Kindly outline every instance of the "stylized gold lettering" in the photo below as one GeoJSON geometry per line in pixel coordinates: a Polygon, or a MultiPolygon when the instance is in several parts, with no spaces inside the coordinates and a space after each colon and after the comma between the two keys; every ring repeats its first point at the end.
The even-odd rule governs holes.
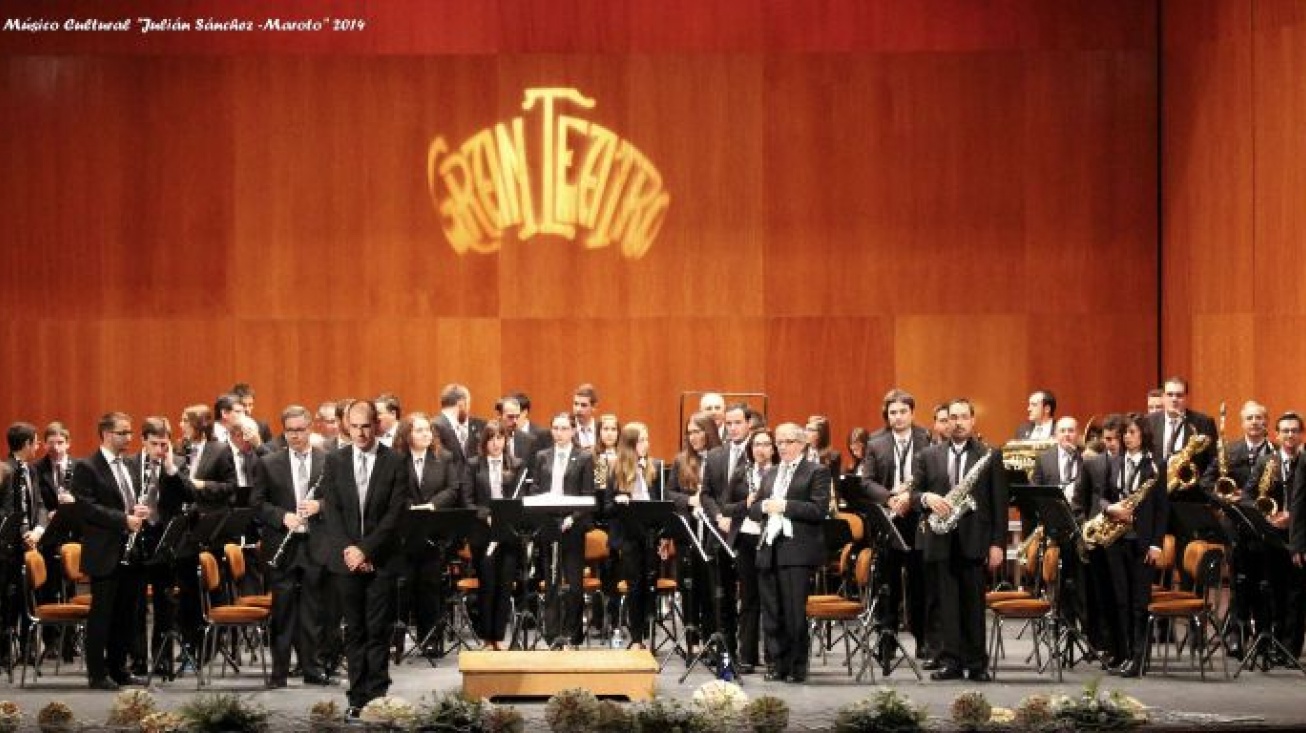
{"type": "Polygon", "coordinates": [[[512,121],[511,137],[504,124],[500,123],[495,126],[495,130],[503,185],[503,200],[508,206],[508,213],[504,217],[505,221],[520,222],[519,239],[528,240],[537,233],[536,222],[525,147],[524,122],[521,117],[515,117],[512,121]]]}
{"type": "Polygon", "coordinates": [[[428,189],[433,202],[442,216],[442,228],[457,254],[463,254],[472,248],[479,236],[474,219],[468,212],[460,208],[455,197],[451,195],[442,201],[439,192],[439,184],[443,177],[439,172],[448,166],[449,157],[444,164],[440,164],[440,157],[448,152],[448,146],[442,137],[437,137],[428,149],[428,189]]]}
{"type": "Polygon", "coordinates": [[[559,115],[557,127],[557,144],[553,171],[555,187],[554,212],[556,220],[563,223],[571,230],[567,236],[574,237],[574,225],[577,220],[577,190],[569,175],[574,163],[574,151],[571,145],[571,140],[585,140],[589,123],[581,119],[566,115],[559,115]]]}
{"type": "MultiPolygon", "coordinates": [[[[600,211],[602,196],[612,169],[613,161],[619,140],[615,134],[598,124],[590,124],[590,141],[577,176],[577,224],[588,230],[593,230],[600,211]]],[[[593,237],[587,237],[586,244],[591,247],[602,246],[607,242],[594,244],[593,237]]]]}
{"type": "Polygon", "coordinates": [[[542,218],[540,222],[540,232],[561,235],[569,238],[574,236],[574,227],[556,219],[555,190],[556,181],[554,171],[557,164],[555,157],[555,132],[554,99],[560,99],[573,102],[584,108],[594,108],[595,100],[585,97],[577,90],[568,88],[527,89],[523,103],[523,109],[529,112],[534,106],[536,101],[542,101],[542,133],[543,151],[541,171],[542,191],[542,218]]]}
{"type": "Polygon", "coordinates": [[[464,158],[469,162],[473,189],[477,197],[478,208],[485,213],[489,223],[488,237],[496,239],[500,237],[503,229],[512,224],[511,220],[506,221],[502,207],[503,203],[501,195],[502,187],[497,179],[502,176],[492,132],[487,127],[465,141],[461,148],[464,158]]]}

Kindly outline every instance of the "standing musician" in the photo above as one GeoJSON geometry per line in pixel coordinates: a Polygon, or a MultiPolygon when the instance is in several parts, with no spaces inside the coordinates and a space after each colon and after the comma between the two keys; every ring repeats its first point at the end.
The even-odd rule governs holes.
{"type": "MultiPolygon", "coordinates": [[[[143,621],[136,630],[137,638],[132,654],[136,660],[132,674],[144,675],[147,670],[149,649],[157,650],[172,627],[175,602],[171,591],[177,582],[172,562],[151,562],[169,522],[182,515],[184,505],[193,498],[193,493],[185,478],[183,460],[173,452],[171,429],[167,419],[158,415],[143,419],[141,429],[142,451],[125,459],[129,474],[141,489],[140,502],[149,508],[149,512],[129,554],[129,559],[144,566],[145,581],[154,587],[151,605],[154,620],[151,643],[146,645],[146,631],[143,621]]],[[[146,596],[141,594],[135,618],[143,620],[147,615],[146,596]]]]}
{"type": "MultiPolygon", "coordinates": [[[[461,505],[467,465],[460,462],[436,440],[432,422],[425,412],[412,412],[405,416],[399,424],[393,447],[404,460],[407,497],[412,506],[431,505],[437,510],[461,505]]],[[[441,619],[444,610],[447,561],[442,548],[429,542],[423,546],[405,548],[408,566],[404,586],[420,640],[426,640],[441,619]]],[[[435,653],[433,644],[424,653],[435,653]]]]}
{"type": "Polygon", "coordinates": [[[767,474],[758,492],[747,499],[750,518],[762,525],[761,543],[756,558],[768,663],[767,679],[801,683],[807,680],[809,637],[806,615],[806,601],[813,574],[824,561],[825,553],[821,524],[827,515],[831,491],[831,475],[826,465],[803,458],[806,445],[805,430],[795,423],[783,423],[775,430],[781,462],[776,470],[767,474]]]}
{"type": "Polygon", "coordinates": [[[1289,605],[1290,613],[1295,613],[1295,632],[1288,645],[1290,652],[1297,654],[1299,658],[1302,651],[1303,630],[1302,614],[1306,612],[1306,603],[1302,602],[1301,595],[1306,594],[1306,470],[1300,464],[1303,423],[1301,418],[1294,413],[1286,413],[1280,420],[1280,438],[1283,443],[1288,443],[1285,428],[1294,432],[1294,459],[1290,465],[1290,474],[1285,480],[1289,518],[1289,541],[1288,546],[1294,573],[1289,580],[1295,588],[1289,593],[1296,592],[1298,601],[1289,605]],[[1295,431],[1283,421],[1290,415],[1294,417],[1295,431]]]}
{"type": "MultiPolygon", "coordinates": [[[[682,451],[678,454],[671,469],[666,497],[674,502],[679,513],[685,515],[691,526],[697,528],[699,540],[702,544],[707,536],[706,530],[697,526],[694,511],[701,508],[710,519],[719,516],[720,510],[716,499],[704,486],[705,454],[721,445],[715,422],[709,414],[700,412],[691,417],[685,429],[682,451]]],[[[710,573],[703,560],[692,546],[686,545],[677,549],[680,565],[679,582],[685,610],[687,664],[697,652],[696,645],[717,631],[716,619],[708,595],[713,589],[709,588],[710,573]]]]}
{"type": "MultiPolygon", "coordinates": [[[[926,577],[923,560],[923,543],[916,539],[921,517],[920,504],[912,499],[909,483],[913,477],[914,458],[929,447],[929,431],[914,424],[915,398],[902,389],[892,389],[884,396],[882,414],[888,429],[869,441],[864,462],[858,467],[863,495],[848,498],[850,508],[864,515],[880,506],[887,508],[897,529],[908,544],[906,552],[889,547],[880,565],[888,595],[878,606],[878,623],[895,630],[900,627],[899,609],[902,604],[905,586],[908,627],[915,641],[916,659],[933,659],[937,638],[927,630],[926,593],[926,577]]],[[[889,660],[894,648],[892,638],[883,638],[881,649],[875,650],[882,664],[889,660]]]]}
{"type": "Polygon", "coordinates": [[[376,441],[377,415],[373,401],[355,400],[345,409],[346,425],[351,443],[326,457],[320,500],[325,534],[327,566],[346,623],[345,648],[349,678],[349,713],[354,717],[371,700],[386,695],[391,681],[388,672],[388,653],[395,615],[395,584],[405,565],[399,539],[399,524],[407,503],[406,469],[400,456],[376,441]]]}
{"type": "Polygon", "coordinates": [[[1167,528],[1169,510],[1165,471],[1148,449],[1153,443],[1147,418],[1132,412],[1124,418],[1122,435],[1123,455],[1111,462],[1106,485],[1102,494],[1102,511],[1111,520],[1129,522],[1133,526],[1123,538],[1106,548],[1105,553],[1112,589],[1111,606],[1114,610],[1111,633],[1115,647],[1109,672],[1126,677],[1139,677],[1146,648],[1146,623],[1153,579],[1167,528]],[[1146,497],[1132,511],[1125,501],[1151,480],[1157,481],[1146,497]]]}
{"type": "Polygon", "coordinates": [[[663,499],[662,464],[649,456],[649,431],[643,423],[631,422],[623,427],[618,438],[616,458],[603,494],[604,513],[610,517],[611,544],[618,548],[620,576],[627,584],[627,600],[629,615],[630,648],[645,649],[644,637],[649,624],[649,592],[647,582],[657,558],[652,554],[641,527],[625,527],[620,518],[613,515],[616,506],[642,501],[663,499]]]}
{"type": "MultiPolygon", "coordinates": [[[[736,524],[741,524],[748,511],[746,500],[749,494],[746,479],[747,457],[747,443],[750,433],[747,404],[737,403],[728,407],[723,415],[727,441],[707,451],[703,457],[703,490],[715,500],[721,515],[713,514],[720,533],[730,541],[732,532],[737,536],[736,524]]],[[[717,549],[719,594],[721,599],[721,621],[723,633],[732,658],[737,656],[738,615],[736,610],[738,597],[737,589],[741,574],[755,575],[753,564],[754,549],[745,552],[751,557],[732,560],[724,549],[717,549]],[[742,563],[748,563],[747,571],[742,567],[742,563]]]]}
{"type": "MultiPolygon", "coordinates": [[[[1212,448],[1212,456],[1200,480],[1200,485],[1206,494],[1242,503],[1249,509],[1255,496],[1255,484],[1261,473],[1254,470],[1258,462],[1276,451],[1268,439],[1268,409],[1254,400],[1247,400],[1240,410],[1243,439],[1224,442],[1222,457],[1212,448]],[[1222,471],[1227,471],[1227,481],[1221,481],[1222,471]],[[1244,487],[1252,486],[1250,494],[1244,487]]],[[[1239,534],[1230,556],[1230,568],[1234,585],[1229,610],[1232,626],[1238,633],[1230,633],[1227,639],[1231,656],[1242,658],[1242,638],[1248,631],[1254,615],[1260,582],[1266,577],[1267,547],[1240,522],[1233,522],[1231,529],[1239,534]]],[[[1267,618],[1257,617],[1259,623],[1269,622],[1267,618]]]]}
{"type": "Polygon", "coordinates": [[[1027,402],[1027,412],[1028,420],[1022,423],[1017,429],[1014,437],[1018,440],[1049,440],[1054,438],[1057,403],[1055,396],[1050,390],[1040,389],[1030,395],[1027,402]]]}
{"type": "MultiPolygon", "coordinates": [[[[49,511],[50,522],[54,522],[59,506],[75,502],[70,490],[74,461],[70,452],[70,434],[63,422],[53,421],[42,431],[47,453],[34,465],[34,475],[42,502],[49,511]]],[[[48,581],[37,596],[43,603],[68,597],[73,593],[65,593],[67,581],[63,568],[61,546],[79,537],[75,526],[51,532],[49,525],[38,542],[46,561],[48,581]]],[[[69,634],[64,640],[62,655],[65,662],[72,662],[74,641],[69,634]]],[[[50,626],[47,648],[52,648],[59,629],[50,626]]]]}
{"type": "Polygon", "coordinates": [[[829,418],[823,415],[813,415],[808,418],[805,428],[805,437],[807,441],[807,449],[806,458],[811,461],[821,462],[828,468],[833,478],[842,475],[842,455],[832,447],[832,434],[829,418]]]}
{"type": "MultiPolygon", "coordinates": [[[[1055,421],[1053,435],[1056,445],[1039,453],[1035,460],[1032,479],[1035,485],[1060,487],[1075,519],[1082,523],[1085,518],[1081,507],[1076,508],[1076,498],[1083,461],[1079,445],[1078,421],[1072,416],[1063,416],[1055,421]]],[[[1077,553],[1065,553],[1061,564],[1063,587],[1072,591],[1066,594],[1062,608],[1067,618],[1078,624],[1086,633],[1096,614],[1088,614],[1090,588],[1077,553]]]]}
{"type": "MultiPolygon", "coordinates": [[[[501,650],[512,607],[513,584],[521,564],[521,545],[516,542],[502,542],[496,545],[493,554],[488,551],[489,537],[486,533],[471,549],[476,562],[479,585],[477,592],[479,635],[484,647],[496,651],[501,650]]],[[[506,454],[507,437],[504,424],[497,420],[490,420],[482,431],[478,454],[469,465],[470,481],[463,484],[463,505],[477,509],[478,517],[489,526],[490,520],[491,500],[521,498],[518,494],[525,462],[506,454]]],[[[511,409],[505,405],[505,414],[511,409]]]]}
{"type": "Polygon", "coordinates": [[[290,669],[291,649],[297,654],[305,683],[316,685],[330,684],[318,656],[319,640],[322,636],[322,597],[330,591],[326,585],[324,527],[322,522],[320,493],[326,455],[323,450],[311,447],[310,432],[311,415],[305,407],[293,404],[282,411],[281,420],[287,448],[262,456],[251,502],[262,521],[261,556],[270,568],[269,587],[272,594],[271,641],[272,671],[267,685],[271,688],[286,687],[290,669]]]}
{"type": "Polygon", "coordinates": [[[974,437],[975,412],[971,401],[958,397],[947,404],[950,432],[948,441],[920,452],[913,468],[913,500],[930,516],[936,516],[941,521],[956,521],[956,528],[941,535],[930,529],[924,532],[924,557],[926,572],[936,577],[932,587],[936,593],[940,628],[939,668],[930,674],[933,680],[961,679],[964,671],[972,682],[991,681],[984,639],[984,615],[985,569],[996,572],[1005,558],[1008,492],[1000,455],[974,437]],[[959,519],[949,519],[957,508],[948,497],[951,491],[969,485],[968,495],[977,507],[959,519]]]}
{"type": "MultiPolygon", "coordinates": [[[[1112,464],[1121,455],[1121,438],[1124,431],[1124,416],[1112,413],[1103,420],[1101,438],[1104,452],[1083,457],[1072,503],[1072,510],[1081,524],[1095,518],[1107,503],[1103,499],[1106,493],[1112,464]]],[[[1110,667],[1112,657],[1118,655],[1111,620],[1116,613],[1110,575],[1107,567],[1106,548],[1093,547],[1088,549],[1088,559],[1085,570],[1089,610],[1086,632],[1090,643],[1110,667]]]]}
{"type": "MultiPolygon", "coordinates": [[[[1301,656],[1303,644],[1303,617],[1306,611],[1303,595],[1306,590],[1306,574],[1293,562],[1290,531],[1293,518],[1291,502],[1296,499],[1293,487],[1297,485],[1301,452],[1303,420],[1296,412],[1286,412],[1276,420],[1276,431],[1280,446],[1259,458],[1242,489],[1242,504],[1250,511],[1260,511],[1271,507],[1261,499],[1273,500],[1275,511],[1264,516],[1284,542],[1284,546],[1262,544],[1262,553],[1258,565],[1267,580],[1273,599],[1273,618],[1259,618],[1259,624],[1272,623],[1276,637],[1296,660],[1301,656]],[[1266,490],[1263,498],[1260,489],[1263,484],[1266,490]]],[[[1253,589],[1253,598],[1262,596],[1258,589],[1253,589]]]]}
{"type": "Polygon", "coordinates": [[[748,498],[756,494],[766,476],[778,463],[774,433],[764,427],[752,431],[748,441],[749,462],[745,468],[745,485],[747,493],[740,503],[744,510],[742,519],[732,522],[727,540],[737,553],[740,582],[738,672],[742,674],[754,673],[759,662],[759,643],[761,623],[760,590],[756,568],[756,558],[763,525],[747,516],[748,498]]]}
{"type": "MultiPolygon", "coordinates": [[[[559,496],[595,496],[593,456],[575,445],[573,417],[566,413],[560,413],[552,419],[551,428],[554,446],[536,454],[534,473],[536,478],[535,493],[559,496]]],[[[577,646],[582,642],[583,579],[585,536],[591,522],[589,513],[576,511],[569,514],[560,521],[561,538],[558,542],[556,561],[561,573],[561,586],[549,588],[550,594],[562,594],[561,632],[550,641],[551,645],[577,646]]]]}
{"type": "MultiPolygon", "coordinates": [[[[0,559],[3,566],[0,572],[0,612],[6,633],[24,631],[29,623],[27,616],[22,613],[25,590],[22,586],[22,571],[25,551],[36,547],[48,523],[49,509],[41,500],[34,470],[35,455],[39,445],[35,426],[25,422],[18,422],[9,426],[6,437],[10,454],[0,477],[0,510],[9,516],[9,522],[19,523],[12,544],[3,549],[4,557],[0,559]]],[[[19,633],[18,637],[25,655],[30,652],[25,648],[27,633],[19,633]]],[[[1,653],[8,655],[8,647],[1,653]]]]}
{"type": "MultiPolygon", "coordinates": [[[[1163,386],[1164,410],[1151,413],[1145,416],[1152,442],[1146,448],[1160,463],[1163,468],[1167,466],[1170,456],[1184,447],[1194,433],[1206,434],[1213,446],[1218,438],[1218,432],[1214,419],[1197,411],[1188,409],[1188,385],[1186,380],[1178,376],[1172,376],[1166,380],[1163,386]]],[[[1214,456],[1214,450],[1206,450],[1199,454],[1193,462],[1200,476],[1214,456]]]]}
{"type": "Polygon", "coordinates": [[[88,622],[85,649],[87,673],[90,689],[117,690],[121,685],[143,685],[142,679],[131,676],[125,664],[128,647],[133,638],[131,631],[139,621],[136,612],[144,593],[144,576],[140,565],[123,562],[131,534],[141,531],[150,512],[149,507],[139,501],[141,487],[128,468],[124,456],[132,435],[131,418],[123,412],[110,412],[100,418],[96,428],[101,441],[98,451],[77,464],[74,470],[72,490],[79,504],[85,532],[83,566],[92,579],[92,599],[88,622]]]}

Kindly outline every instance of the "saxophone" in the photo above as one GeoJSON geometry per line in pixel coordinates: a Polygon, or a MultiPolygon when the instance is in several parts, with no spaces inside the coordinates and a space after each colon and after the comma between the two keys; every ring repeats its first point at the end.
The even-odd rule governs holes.
{"type": "Polygon", "coordinates": [[[930,528],[935,534],[944,535],[954,531],[964,516],[977,508],[972,492],[986,466],[997,451],[990,449],[966,474],[958,484],[944,498],[953,506],[953,510],[945,519],[933,513],[928,519],[930,528]]]}
{"type": "MultiPolygon", "coordinates": [[[[1123,521],[1111,520],[1104,512],[1099,514],[1084,525],[1081,531],[1081,535],[1084,542],[1090,548],[1111,546],[1128,532],[1132,523],[1123,521]]],[[[1152,477],[1141,485],[1139,490],[1122,500],[1122,504],[1132,512],[1147,496],[1157,482],[1157,477],[1152,477]]]]}
{"type": "Polygon", "coordinates": [[[1257,496],[1254,501],[1254,507],[1267,517],[1277,514],[1279,510],[1278,502],[1269,495],[1275,476],[1280,471],[1280,463],[1277,451],[1271,453],[1266,463],[1265,469],[1258,481],[1257,488],[1257,496]]]}
{"type": "Polygon", "coordinates": [[[1236,483],[1229,475],[1227,449],[1224,439],[1224,431],[1226,416],[1226,408],[1225,403],[1221,401],[1219,413],[1220,420],[1219,425],[1219,433],[1216,448],[1219,476],[1213,488],[1214,497],[1223,503],[1230,504],[1237,500],[1239,489],[1236,483]]]}
{"type": "Polygon", "coordinates": [[[1178,452],[1172,455],[1167,464],[1167,493],[1173,493],[1179,488],[1187,489],[1193,486],[1198,478],[1198,471],[1193,461],[1195,457],[1210,446],[1210,438],[1203,434],[1195,433],[1189,437],[1184,447],[1178,452]]]}

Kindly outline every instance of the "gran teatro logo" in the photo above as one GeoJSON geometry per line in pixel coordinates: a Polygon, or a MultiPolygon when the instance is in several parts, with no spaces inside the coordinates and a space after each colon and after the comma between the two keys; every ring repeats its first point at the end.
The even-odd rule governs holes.
{"type": "Polygon", "coordinates": [[[530,132],[525,114],[480,130],[452,150],[443,137],[436,137],[429,146],[427,164],[428,189],[448,241],[458,254],[498,252],[506,233],[515,228],[517,238],[524,242],[542,234],[582,240],[586,248],[595,249],[619,243],[622,256],[635,260],[645,255],[659,232],[670,201],[658,169],[634,145],[606,127],[570,113],[570,108],[594,109],[596,101],[571,88],[527,88],[521,110],[530,114],[530,132]]]}

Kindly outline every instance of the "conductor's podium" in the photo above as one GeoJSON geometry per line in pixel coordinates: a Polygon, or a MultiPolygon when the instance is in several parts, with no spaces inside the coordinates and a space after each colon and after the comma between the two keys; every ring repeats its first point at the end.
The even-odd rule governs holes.
{"type": "Polygon", "coordinates": [[[659,664],[648,650],[560,650],[556,651],[463,651],[458,657],[460,670],[463,676],[463,693],[473,699],[487,699],[509,697],[546,697],[568,688],[584,688],[599,696],[623,696],[633,701],[651,699],[654,693],[659,664]]]}

